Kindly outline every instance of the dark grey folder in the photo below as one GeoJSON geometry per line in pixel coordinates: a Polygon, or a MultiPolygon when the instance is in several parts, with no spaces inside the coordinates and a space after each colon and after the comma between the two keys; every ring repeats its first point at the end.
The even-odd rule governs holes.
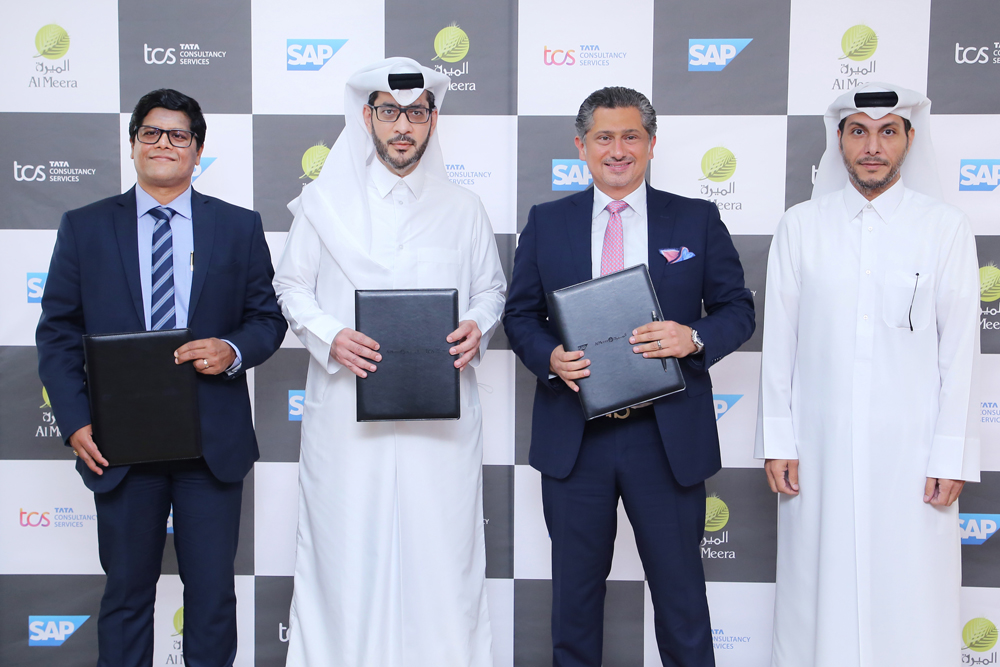
{"type": "Polygon", "coordinates": [[[454,344],[447,343],[447,336],[458,327],[458,293],[456,289],[419,289],[415,290],[356,290],[356,330],[378,342],[382,361],[374,362],[378,371],[368,373],[367,378],[357,378],[357,422],[460,419],[459,370],[453,366],[457,358],[448,353],[454,344]]]}
{"type": "Polygon", "coordinates": [[[590,376],[576,381],[580,388],[579,397],[587,420],[660,398],[684,389],[685,383],[677,358],[649,359],[633,352],[629,339],[633,329],[663,317],[646,268],[643,264],[612,274],[548,293],[547,298],[548,313],[565,350],[583,350],[590,361],[590,376]]]}
{"type": "Polygon", "coordinates": [[[193,339],[190,329],[173,330],[84,336],[84,347],[94,442],[111,466],[151,462],[198,458],[202,454],[196,371],[191,363],[174,364],[174,350],[193,339]]]}

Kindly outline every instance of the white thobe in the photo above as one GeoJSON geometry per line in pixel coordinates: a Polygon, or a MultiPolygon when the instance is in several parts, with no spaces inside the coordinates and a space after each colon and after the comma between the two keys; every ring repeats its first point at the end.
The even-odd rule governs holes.
{"type": "Polygon", "coordinates": [[[485,585],[485,547],[482,502],[482,420],[475,370],[502,312],[506,285],[489,220],[478,196],[420,168],[401,180],[375,159],[368,168],[368,202],[372,220],[369,230],[362,221],[310,220],[301,210],[293,222],[274,281],[284,315],[310,354],[302,427],[297,546],[287,665],[317,667],[491,666],[491,637],[485,585]],[[458,288],[460,320],[475,320],[483,334],[480,350],[461,374],[461,420],[455,421],[357,423],[356,419],[356,376],[329,356],[335,334],[354,325],[354,289],[405,289],[409,288],[458,288]]]}
{"type": "Polygon", "coordinates": [[[780,221],[769,253],[756,457],[799,460],[799,496],[779,499],[777,575],[772,665],[779,667],[865,667],[887,664],[932,667],[958,664],[960,644],[959,603],[961,572],[958,506],[936,507],[922,502],[926,477],[979,480],[979,450],[975,377],[979,347],[979,291],[976,246],[968,219],[959,210],[897,184],[868,203],[852,186],[791,208],[780,221]]]}

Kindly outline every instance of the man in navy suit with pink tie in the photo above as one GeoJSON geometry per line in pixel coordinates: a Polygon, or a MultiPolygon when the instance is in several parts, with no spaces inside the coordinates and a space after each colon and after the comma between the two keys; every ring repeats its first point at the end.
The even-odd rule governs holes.
{"type": "Polygon", "coordinates": [[[611,87],[596,91],[585,100],[576,119],[576,144],[593,177],[595,187],[557,201],[533,206],[519,240],[503,323],[515,353],[537,377],[529,461],[542,475],[543,510],[552,545],[553,608],[551,617],[554,667],[600,667],[602,660],[604,599],[617,527],[617,505],[621,498],[632,526],[653,602],[657,643],[664,667],[705,667],[715,664],[700,547],[705,521],[705,480],[722,467],[709,368],[744,343],[755,329],[753,303],[736,250],[714,204],[653,189],[643,181],[656,141],[656,115],[647,97],[629,88],[611,87]],[[584,351],[565,351],[548,321],[545,293],[642,263],[646,263],[665,319],[638,327],[630,339],[634,353],[651,358],[679,358],[687,390],[622,412],[586,421],[575,392],[590,373],[584,351]]]}

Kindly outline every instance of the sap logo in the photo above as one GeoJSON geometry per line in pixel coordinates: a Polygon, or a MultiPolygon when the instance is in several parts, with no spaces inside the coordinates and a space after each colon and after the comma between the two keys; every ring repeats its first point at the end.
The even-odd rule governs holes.
{"type": "Polygon", "coordinates": [[[50,512],[44,512],[26,511],[20,507],[19,520],[21,527],[47,527],[51,526],[50,512]]]}
{"type": "Polygon", "coordinates": [[[987,541],[996,531],[1000,520],[1000,514],[974,514],[960,513],[959,520],[961,535],[961,544],[966,545],[980,545],[987,541]]]}
{"type": "Polygon", "coordinates": [[[47,279],[47,273],[27,273],[27,303],[40,303],[44,290],[47,279]]]}
{"type": "Polygon", "coordinates": [[[80,627],[88,620],[90,616],[29,616],[29,646],[60,646],[80,627]]]}
{"type": "Polygon", "coordinates": [[[989,63],[989,47],[967,47],[963,48],[960,43],[956,43],[955,48],[955,62],[959,64],[984,64],[989,63]]]}
{"type": "Polygon", "coordinates": [[[304,409],[304,402],[305,394],[304,390],[288,390],[288,421],[302,421],[304,409]]]}
{"type": "Polygon", "coordinates": [[[46,181],[45,166],[20,165],[14,160],[14,175],[15,181],[46,181]]]}
{"type": "Polygon", "coordinates": [[[717,421],[733,407],[744,395],[713,395],[717,421]]]}
{"type": "Polygon", "coordinates": [[[339,51],[348,40],[344,39],[287,39],[286,44],[287,59],[286,63],[288,71],[318,71],[339,51]]]}
{"type": "Polygon", "coordinates": [[[751,42],[752,38],[745,39],[689,39],[689,51],[690,59],[688,65],[688,71],[698,71],[702,72],[721,71],[751,42]]]}
{"type": "Polygon", "coordinates": [[[960,167],[960,178],[959,191],[994,191],[1000,183],[1000,160],[994,159],[962,159],[960,167]]]}
{"type": "Polygon", "coordinates": [[[192,174],[192,183],[198,179],[214,162],[218,158],[212,157],[201,157],[199,164],[195,168],[192,174]]]}
{"type": "Polygon", "coordinates": [[[171,504],[170,511],[168,515],[166,526],[166,534],[174,534],[173,517],[173,509],[171,504]]]}
{"type": "Polygon", "coordinates": [[[564,50],[550,50],[546,45],[544,48],[543,61],[545,65],[553,66],[551,65],[559,66],[566,65],[568,66],[575,65],[576,62],[574,49],[564,50]]]}
{"type": "Polygon", "coordinates": [[[552,159],[552,191],[581,191],[589,187],[593,179],[586,162],[578,159],[552,159]]]}
{"type": "Polygon", "coordinates": [[[144,44],[144,60],[146,64],[174,64],[177,62],[176,53],[176,49],[172,48],[150,48],[148,44],[144,44]]]}

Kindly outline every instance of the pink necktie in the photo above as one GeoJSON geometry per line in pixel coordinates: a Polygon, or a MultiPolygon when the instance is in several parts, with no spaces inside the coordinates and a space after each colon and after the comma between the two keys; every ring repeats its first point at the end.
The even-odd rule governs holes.
{"type": "Polygon", "coordinates": [[[601,264],[601,276],[623,270],[624,265],[623,228],[620,212],[629,206],[625,201],[612,201],[605,208],[611,213],[604,237],[601,264]]]}

